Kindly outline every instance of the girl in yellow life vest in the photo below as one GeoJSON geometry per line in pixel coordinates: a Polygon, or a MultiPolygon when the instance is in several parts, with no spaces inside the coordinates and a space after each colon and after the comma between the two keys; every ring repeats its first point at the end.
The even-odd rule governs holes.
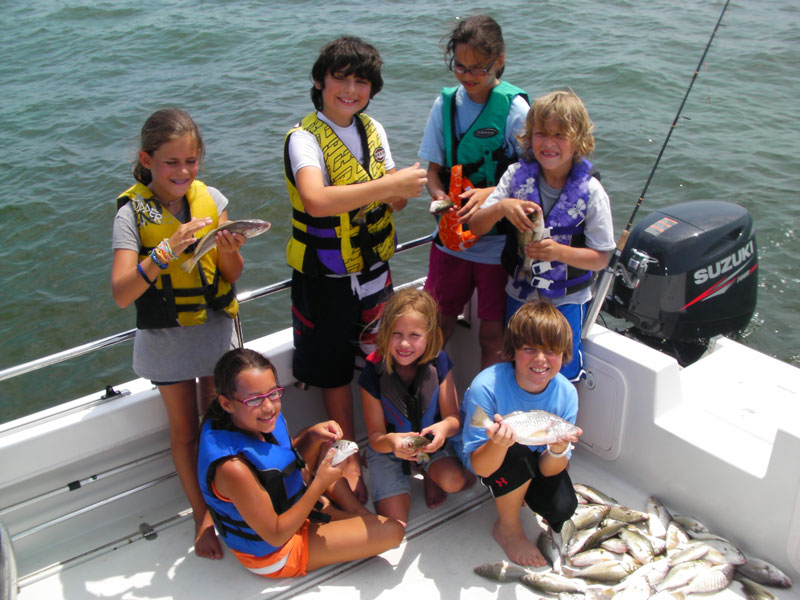
{"type": "Polygon", "coordinates": [[[149,379],[158,387],[168,414],[173,459],[180,479],[193,511],[196,529],[195,552],[202,557],[221,558],[222,552],[198,484],[196,464],[199,411],[204,412],[214,393],[213,369],[218,357],[235,346],[233,319],[238,308],[232,283],[241,275],[243,263],[239,250],[246,238],[224,231],[216,234],[216,248],[207,253],[188,274],[179,266],[190,257],[192,245],[208,231],[229,220],[226,208],[229,201],[219,191],[195,179],[204,153],[204,145],[198,127],[186,112],[176,109],[155,111],[146,121],[141,132],[141,146],[134,172],[137,183],[119,196],[113,232],[112,294],[117,304],[123,308],[135,302],[137,310],[137,330],[134,343],[133,368],[137,375],[149,379]]]}

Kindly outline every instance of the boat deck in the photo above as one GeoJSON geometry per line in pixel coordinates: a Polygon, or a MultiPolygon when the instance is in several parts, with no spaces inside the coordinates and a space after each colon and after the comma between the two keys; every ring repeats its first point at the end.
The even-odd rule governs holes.
{"type": "MultiPolygon", "coordinates": [[[[4,507],[0,513],[12,536],[19,565],[21,600],[92,598],[141,599],[174,598],[354,598],[529,598],[537,596],[517,582],[501,584],[475,576],[473,567],[505,558],[491,534],[496,512],[487,490],[478,484],[431,511],[425,507],[421,481],[416,480],[407,538],[399,547],[373,559],[321,569],[303,578],[277,582],[249,574],[228,551],[222,561],[199,559],[192,553],[193,523],[169,458],[166,421],[158,394],[147,382],[136,380],[119,386],[132,394],[110,401],[84,399],[0,428],[0,496],[4,507]],[[49,496],[46,491],[84,477],[87,483],[74,490],[49,496]],[[153,527],[157,536],[148,540],[138,528],[143,522],[153,527]],[[116,473],[115,466],[137,459],[130,468],[116,473]],[[101,482],[86,476],[113,470],[101,482]]],[[[672,359],[597,325],[586,345],[589,378],[580,384],[579,424],[585,432],[569,466],[572,480],[599,488],[623,504],[641,510],[653,494],[675,513],[693,516],[739,546],[748,555],[766,559],[800,582],[800,472],[795,461],[800,454],[800,370],[730,341],[721,338],[711,354],[684,370],[672,359]]],[[[462,392],[477,369],[475,329],[459,328],[448,350],[455,364],[458,390],[462,392]]],[[[324,418],[317,391],[301,391],[290,385],[282,408],[295,428],[324,418]]],[[[291,331],[285,330],[247,344],[273,358],[283,385],[290,384],[291,331]]],[[[535,538],[538,526],[534,515],[524,510],[526,532],[535,538]]],[[[800,598],[798,586],[773,592],[780,599],[800,598]]],[[[737,599],[736,583],[715,597],[737,599]]]]}

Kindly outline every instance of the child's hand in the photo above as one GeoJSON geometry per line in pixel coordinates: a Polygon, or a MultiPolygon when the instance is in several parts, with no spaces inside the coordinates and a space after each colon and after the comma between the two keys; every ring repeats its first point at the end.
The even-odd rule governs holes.
{"type": "Polygon", "coordinates": [[[392,453],[398,458],[404,460],[416,461],[416,457],[419,450],[406,446],[404,439],[410,435],[418,435],[412,432],[407,433],[392,433],[387,436],[392,447],[392,453]]]}
{"type": "Polygon", "coordinates": [[[315,425],[310,428],[309,432],[317,438],[331,443],[343,438],[343,434],[341,428],[336,421],[330,420],[331,421],[322,422],[315,425]]]}
{"type": "Polygon", "coordinates": [[[458,211],[458,223],[468,223],[477,210],[479,210],[494,188],[473,188],[464,192],[459,196],[462,200],[462,206],[458,211]]]}
{"type": "Polygon", "coordinates": [[[512,224],[516,228],[520,231],[531,231],[533,228],[533,224],[529,216],[535,212],[541,213],[541,209],[538,204],[530,201],[513,198],[506,198],[500,201],[502,213],[512,224]]]}
{"type": "Polygon", "coordinates": [[[194,234],[198,231],[211,224],[211,219],[207,217],[193,217],[190,221],[181,225],[169,238],[169,244],[174,254],[179,255],[190,245],[198,241],[194,234]]]}
{"type": "Polygon", "coordinates": [[[431,435],[433,438],[428,445],[421,448],[422,451],[429,454],[437,451],[446,443],[447,438],[443,430],[445,426],[443,423],[439,422],[431,425],[423,429],[420,433],[421,436],[426,436],[431,435]]]}
{"type": "Polygon", "coordinates": [[[501,415],[495,413],[494,418],[495,422],[486,429],[490,441],[499,446],[507,448],[516,443],[516,436],[513,429],[502,421],[501,415]]]}
{"type": "Polygon", "coordinates": [[[412,167],[408,167],[397,171],[388,176],[392,178],[396,195],[405,198],[412,198],[420,195],[427,181],[427,170],[419,168],[419,162],[416,162],[412,167]]]}
{"type": "Polygon", "coordinates": [[[217,246],[218,252],[227,253],[231,253],[238,252],[241,247],[245,242],[247,238],[241,234],[228,232],[230,231],[222,230],[215,233],[215,239],[217,246]]]}
{"type": "Polygon", "coordinates": [[[567,247],[550,238],[545,238],[541,240],[533,242],[526,247],[526,252],[527,256],[537,261],[566,262],[563,250],[567,247]]]}
{"type": "Polygon", "coordinates": [[[323,485],[324,489],[326,489],[344,475],[342,467],[343,463],[336,466],[331,466],[331,461],[335,453],[334,449],[330,448],[327,452],[317,468],[315,479],[318,479],[323,485]]]}

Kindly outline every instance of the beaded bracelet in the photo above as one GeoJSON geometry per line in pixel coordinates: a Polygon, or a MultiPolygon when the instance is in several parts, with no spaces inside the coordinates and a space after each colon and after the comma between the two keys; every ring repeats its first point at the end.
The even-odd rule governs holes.
{"type": "Polygon", "coordinates": [[[164,238],[157,246],[163,251],[163,253],[171,259],[177,259],[178,257],[172,249],[168,238],[164,238]]]}
{"type": "Polygon", "coordinates": [[[141,265],[141,263],[137,263],[137,270],[143,279],[150,285],[153,285],[157,282],[154,280],[150,280],[141,265]]]}
{"type": "Polygon", "coordinates": [[[168,265],[168,261],[162,260],[157,253],[157,249],[153,248],[149,256],[152,261],[161,269],[166,269],[168,265]]]}
{"type": "Polygon", "coordinates": [[[573,449],[574,447],[572,443],[568,443],[567,447],[563,451],[559,453],[552,452],[548,443],[546,452],[551,456],[555,458],[561,458],[567,455],[567,453],[573,449]]]}

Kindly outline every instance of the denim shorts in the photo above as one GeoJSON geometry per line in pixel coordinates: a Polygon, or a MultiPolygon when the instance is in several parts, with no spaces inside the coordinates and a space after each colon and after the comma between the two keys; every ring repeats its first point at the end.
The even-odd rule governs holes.
{"type": "MultiPolygon", "coordinates": [[[[375,502],[394,496],[402,494],[410,494],[411,488],[409,478],[403,471],[403,462],[410,462],[397,458],[391,453],[379,453],[368,447],[366,451],[366,457],[371,486],[372,498],[375,502]]],[[[448,440],[440,449],[430,455],[430,461],[424,465],[417,463],[422,469],[427,470],[428,466],[439,459],[456,456],[448,440]]]]}

